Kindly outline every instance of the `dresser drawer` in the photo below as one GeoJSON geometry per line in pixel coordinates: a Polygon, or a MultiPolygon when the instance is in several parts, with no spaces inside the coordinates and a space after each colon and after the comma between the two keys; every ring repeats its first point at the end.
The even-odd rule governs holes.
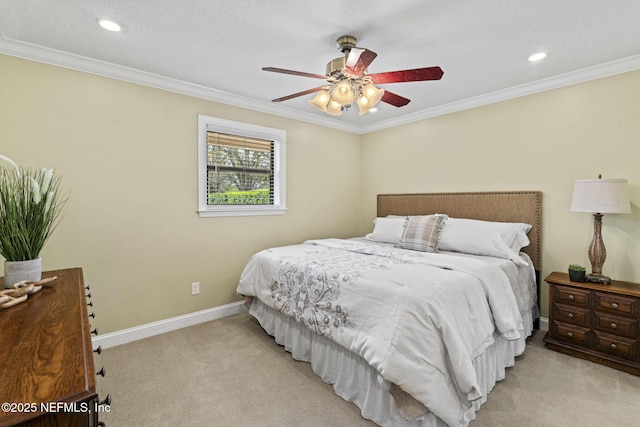
{"type": "Polygon", "coordinates": [[[545,280],[549,285],[549,329],[544,339],[548,348],[595,362],[635,375],[640,376],[640,283],[612,280],[608,285],[592,282],[571,282],[567,273],[553,272],[545,280]]]}
{"type": "Polygon", "coordinates": [[[638,341],[624,338],[617,336],[601,333],[596,331],[595,336],[595,348],[599,351],[630,360],[638,360],[638,341]]]}
{"type": "Polygon", "coordinates": [[[624,315],[638,315],[638,299],[630,298],[614,294],[595,292],[595,308],[599,310],[606,310],[613,313],[624,315]]]}
{"type": "Polygon", "coordinates": [[[588,329],[591,325],[591,311],[585,308],[562,304],[554,304],[553,309],[553,318],[558,321],[574,325],[582,326],[588,329]]]}
{"type": "Polygon", "coordinates": [[[636,318],[623,317],[601,312],[595,312],[595,329],[601,331],[618,336],[622,336],[633,339],[638,339],[638,319],[636,318]]]}
{"type": "Polygon", "coordinates": [[[575,305],[586,308],[590,308],[590,292],[587,290],[564,286],[559,285],[554,287],[555,294],[553,300],[556,302],[575,305]]]}
{"type": "Polygon", "coordinates": [[[589,329],[580,327],[575,325],[568,324],[560,322],[554,321],[552,327],[552,335],[558,339],[567,341],[586,346],[587,345],[587,341],[589,329]]]}

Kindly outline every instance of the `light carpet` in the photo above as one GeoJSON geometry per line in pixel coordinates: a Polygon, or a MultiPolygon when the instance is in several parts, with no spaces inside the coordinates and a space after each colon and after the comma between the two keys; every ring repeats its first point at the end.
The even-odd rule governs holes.
{"type": "MultiPolygon", "coordinates": [[[[105,378],[98,377],[98,386],[101,399],[108,393],[113,397],[110,412],[99,415],[107,427],[152,426],[296,426],[376,426],[373,422],[362,418],[357,407],[334,394],[332,387],[313,374],[308,363],[293,360],[289,354],[261,329],[256,320],[246,313],[235,315],[104,350],[102,354],[95,357],[97,370],[104,366],[107,372],[105,378]]],[[[542,340],[545,332],[537,332],[528,344],[524,355],[518,358],[515,367],[508,369],[505,379],[497,384],[469,427],[541,427],[640,426],[640,378],[587,361],[548,350],[542,340]]]]}

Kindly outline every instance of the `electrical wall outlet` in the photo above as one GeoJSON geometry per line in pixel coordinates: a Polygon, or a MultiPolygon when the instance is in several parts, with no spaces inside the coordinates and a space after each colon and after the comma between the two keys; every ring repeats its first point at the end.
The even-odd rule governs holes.
{"type": "Polygon", "coordinates": [[[192,295],[198,295],[200,292],[200,282],[193,282],[191,285],[191,289],[192,295]]]}

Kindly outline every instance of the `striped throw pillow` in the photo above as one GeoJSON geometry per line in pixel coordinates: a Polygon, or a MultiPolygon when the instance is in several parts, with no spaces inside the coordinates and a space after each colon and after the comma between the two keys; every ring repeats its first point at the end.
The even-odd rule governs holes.
{"type": "Polygon", "coordinates": [[[437,252],[439,236],[444,223],[448,216],[440,214],[416,216],[410,216],[407,222],[401,239],[398,246],[402,248],[407,249],[425,252],[437,252]]]}

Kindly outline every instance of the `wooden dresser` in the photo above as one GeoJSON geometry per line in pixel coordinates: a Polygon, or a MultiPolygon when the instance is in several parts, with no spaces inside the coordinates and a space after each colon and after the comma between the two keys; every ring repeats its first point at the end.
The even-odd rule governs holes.
{"type": "Polygon", "coordinates": [[[59,276],[53,286],[44,288],[39,292],[28,297],[27,301],[5,310],[0,310],[0,404],[4,405],[0,412],[0,426],[37,426],[94,427],[98,424],[96,411],[98,400],[92,346],[82,270],[78,268],[44,272],[42,277],[59,276]],[[43,405],[49,412],[42,412],[43,405]]]}
{"type": "Polygon", "coordinates": [[[640,354],[639,350],[640,334],[639,324],[640,320],[640,284],[613,280],[609,285],[586,282],[571,282],[566,273],[553,272],[545,280],[549,285],[549,330],[544,340],[547,346],[551,349],[582,358],[636,375],[640,375],[640,354]]]}

